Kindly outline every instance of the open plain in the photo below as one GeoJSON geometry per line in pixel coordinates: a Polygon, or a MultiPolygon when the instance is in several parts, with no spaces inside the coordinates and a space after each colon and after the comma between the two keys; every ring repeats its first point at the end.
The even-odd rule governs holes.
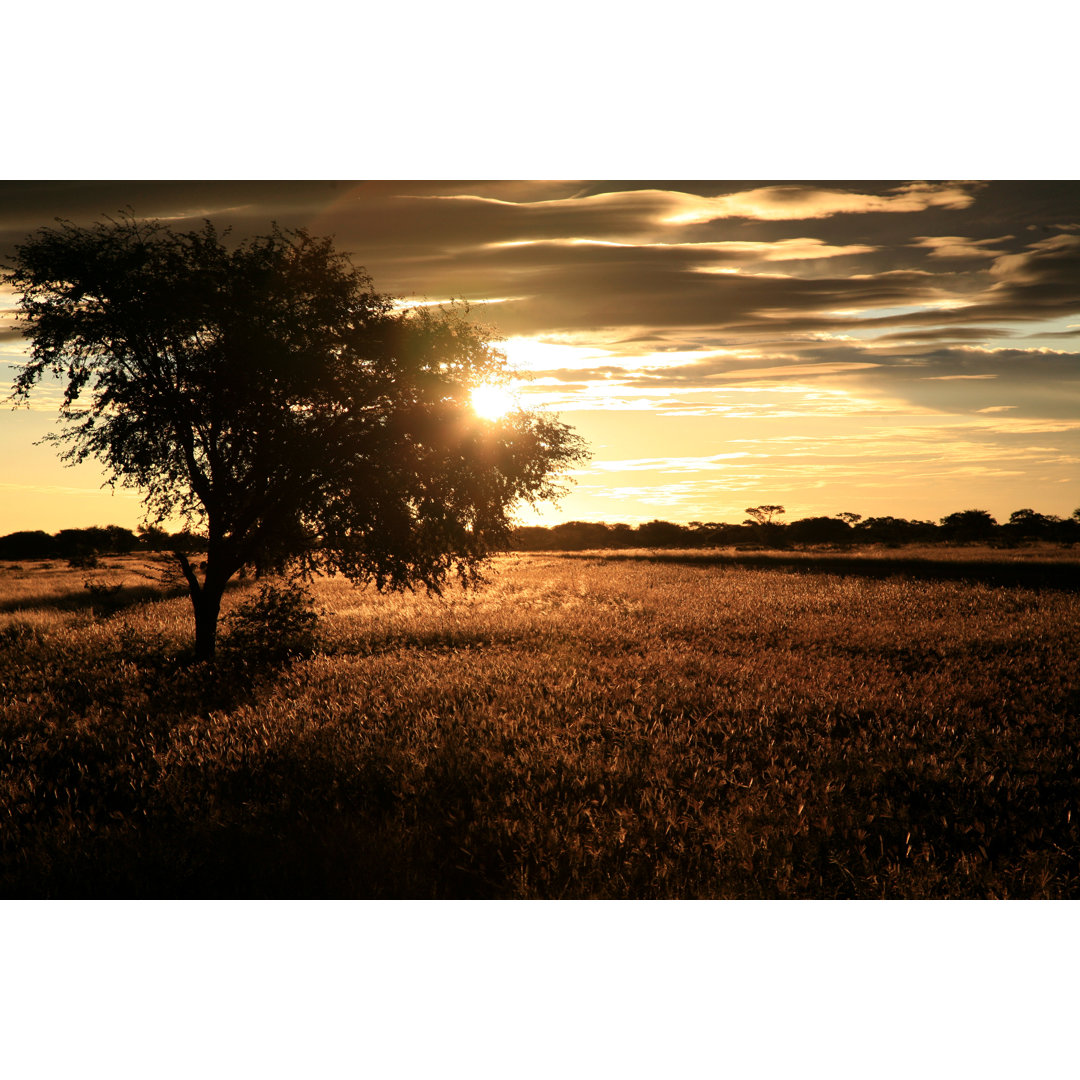
{"type": "MultiPolygon", "coordinates": [[[[971,548],[845,552],[632,551],[501,555],[480,591],[384,595],[325,578],[309,586],[321,615],[314,638],[285,659],[231,647],[228,617],[216,664],[193,663],[191,604],[142,557],[115,557],[90,570],[59,562],[0,563],[0,891],[4,897],[684,898],[1056,898],[1080,896],[1080,555],[1047,547],[1008,551],[971,548]]],[[[226,613],[256,590],[249,580],[226,593],[226,613]]]]}

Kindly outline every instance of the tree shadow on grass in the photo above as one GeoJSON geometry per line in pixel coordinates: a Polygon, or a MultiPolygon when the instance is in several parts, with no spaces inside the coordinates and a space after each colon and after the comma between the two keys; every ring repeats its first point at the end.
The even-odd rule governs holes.
{"type": "Polygon", "coordinates": [[[959,581],[994,586],[1072,592],[1080,591],[1080,562],[1027,562],[981,559],[952,560],[894,556],[864,558],[839,554],[773,555],[656,552],[652,554],[623,554],[567,553],[562,558],[610,562],[645,562],[730,569],[765,569],[798,574],[831,575],[879,580],[897,578],[925,581],[959,581]]]}
{"type": "MultiPolygon", "coordinates": [[[[369,732],[363,725],[293,726],[265,744],[252,727],[200,754],[198,741],[162,776],[137,724],[115,746],[99,728],[88,734],[73,760],[74,743],[52,750],[69,772],[51,773],[53,790],[83,783],[77,813],[54,812],[20,852],[1,833],[0,896],[31,898],[222,898],[507,899],[520,894],[528,878],[528,895],[621,898],[901,897],[1076,896],[1076,831],[1065,815],[1075,799],[1075,777],[1063,766],[1075,741],[1068,725],[1033,747],[1025,735],[983,748],[975,769],[947,728],[935,733],[920,757],[897,733],[853,713],[839,723],[823,712],[779,735],[784,761],[813,750],[812,774],[827,781],[843,779],[844,795],[830,794],[828,783],[790,789],[775,777],[767,796],[742,784],[704,782],[698,793],[730,826],[729,843],[715,849],[716,816],[684,816],[673,830],[664,814],[641,814],[641,783],[668,790],[671,776],[645,774],[633,760],[620,771],[575,772],[559,759],[523,773],[505,749],[477,738],[469,725],[442,728],[442,740],[418,755],[396,727],[369,732]],[[574,808],[589,803],[594,815],[586,832],[574,808]],[[991,788],[985,776],[999,762],[1011,762],[991,788]],[[612,799],[607,818],[593,796],[612,799]],[[612,831],[626,828],[627,846],[612,831]]],[[[744,726],[724,754],[765,779],[776,753],[753,726],[744,726]]],[[[37,763],[45,773],[50,759],[40,751],[37,763]]],[[[698,773],[680,780],[691,791],[698,773]]]]}
{"type": "Polygon", "coordinates": [[[54,637],[27,623],[0,630],[0,684],[7,673],[20,684],[0,729],[0,865],[0,898],[258,898],[262,897],[481,898],[500,894],[489,859],[463,855],[475,815],[471,766],[454,751],[420,762],[396,729],[373,733],[363,722],[311,725],[300,707],[264,711],[262,704],[279,698],[291,662],[261,662],[241,655],[201,665],[165,635],[128,628],[90,641],[54,637]]]}
{"type": "Polygon", "coordinates": [[[94,829],[50,827],[21,853],[9,853],[0,865],[0,895],[8,898],[131,899],[298,898],[480,899],[499,896],[506,889],[487,877],[485,862],[466,852],[468,815],[452,813],[457,804],[447,790],[408,794],[414,779],[409,766],[374,749],[343,763],[331,746],[295,746],[265,750],[247,746],[235,759],[183,765],[142,792],[118,790],[108,794],[109,806],[97,809],[94,829]]]}
{"type": "Polygon", "coordinates": [[[0,612],[8,614],[32,610],[53,610],[65,612],[91,612],[99,616],[108,616],[138,605],[187,595],[186,588],[167,588],[151,585],[122,585],[118,587],[95,583],[95,588],[82,587],[58,592],[50,592],[37,595],[12,598],[0,601],[0,612]]]}
{"type": "Polygon", "coordinates": [[[471,765],[450,748],[424,764],[394,730],[372,734],[363,724],[311,726],[300,712],[285,710],[278,720],[257,720],[261,703],[277,696],[289,662],[263,663],[227,653],[215,665],[198,664],[166,638],[124,629],[92,656],[75,644],[62,647],[29,625],[0,632],[13,672],[34,666],[33,705],[14,712],[0,730],[0,759],[7,757],[10,795],[0,792],[0,820],[7,814],[10,827],[0,835],[0,896],[8,898],[484,898],[500,895],[499,870],[485,855],[465,854],[475,815],[471,765]]]}
{"type": "MultiPolygon", "coordinates": [[[[0,832],[0,896],[9,898],[288,895],[298,863],[317,872],[319,847],[313,844],[307,809],[320,805],[328,789],[332,809],[334,770],[314,768],[302,752],[297,760],[266,746],[243,720],[224,722],[276,692],[284,664],[260,664],[237,659],[204,665],[163,636],[124,630],[95,650],[53,640],[27,624],[0,630],[0,685],[11,672],[20,680],[20,698],[12,699],[0,727],[0,818],[8,822],[0,832]]],[[[325,887],[329,870],[314,874],[312,889],[325,887]]]]}

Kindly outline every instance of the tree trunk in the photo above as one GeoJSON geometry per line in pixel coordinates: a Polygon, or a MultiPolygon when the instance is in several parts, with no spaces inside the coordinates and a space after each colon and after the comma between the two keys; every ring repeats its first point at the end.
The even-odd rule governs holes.
{"type": "Polygon", "coordinates": [[[217,628],[223,590],[209,590],[204,586],[197,597],[192,597],[195,616],[195,652],[197,661],[213,661],[215,657],[217,628]]]}
{"type": "Polygon", "coordinates": [[[226,582],[208,569],[204,582],[200,584],[197,576],[186,557],[181,553],[175,553],[188,585],[194,611],[195,623],[195,661],[213,661],[215,656],[217,628],[221,602],[226,582]]]}

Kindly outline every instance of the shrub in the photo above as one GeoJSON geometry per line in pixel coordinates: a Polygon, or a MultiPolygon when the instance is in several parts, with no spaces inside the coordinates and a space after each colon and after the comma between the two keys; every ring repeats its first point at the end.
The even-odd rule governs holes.
{"type": "Polygon", "coordinates": [[[221,649],[227,658],[250,663],[282,663],[292,659],[311,655],[318,642],[316,627],[319,615],[314,606],[314,599],[307,589],[294,580],[276,583],[269,582],[262,585],[258,594],[238,607],[225,618],[229,630],[221,649]]]}
{"type": "Polygon", "coordinates": [[[109,615],[115,612],[121,605],[120,593],[122,588],[122,583],[99,580],[87,579],[84,583],[84,588],[90,595],[92,609],[95,614],[109,615]]]}

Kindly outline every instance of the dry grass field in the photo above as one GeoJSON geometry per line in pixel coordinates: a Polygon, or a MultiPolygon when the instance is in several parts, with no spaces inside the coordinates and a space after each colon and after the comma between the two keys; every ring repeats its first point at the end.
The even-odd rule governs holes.
{"type": "MultiPolygon", "coordinates": [[[[163,589],[144,560],[117,557],[90,571],[55,563],[0,566],[0,896],[31,897],[729,898],[1080,897],[1080,557],[1060,551],[905,550],[860,553],[623,552],[502,556],[480,592],[386,596],[326,578],[311,586],[322,616],[314,648],[283,662],[230,651],[228,619],[215,666],[191,664],[191,608],[186,596],[163,589]]],[[[227,594],[227,609],[255,592],[249,581],[227,594]]]]}

